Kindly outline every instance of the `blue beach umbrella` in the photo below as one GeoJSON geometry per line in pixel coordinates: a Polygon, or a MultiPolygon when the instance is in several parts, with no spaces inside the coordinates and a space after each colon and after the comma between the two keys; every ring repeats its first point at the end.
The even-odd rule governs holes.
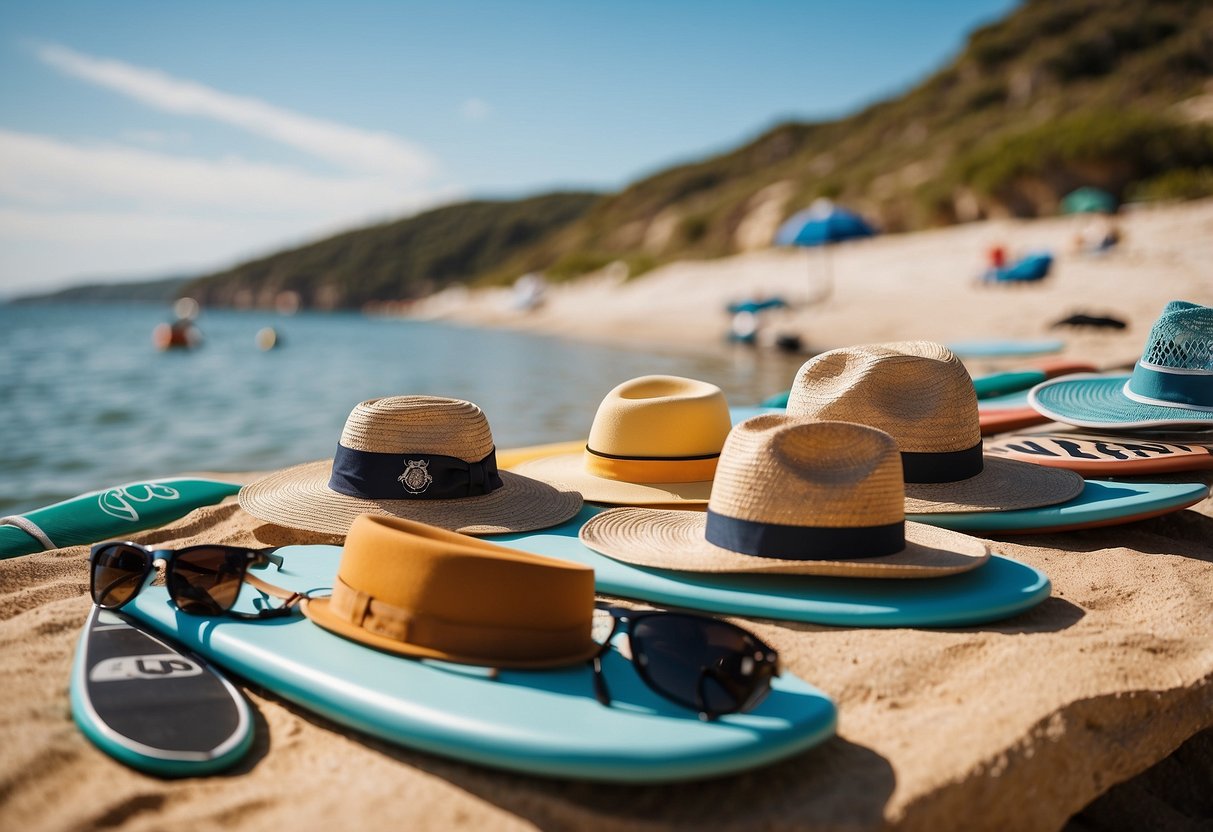
{"type": "MultiPolygon", "coordinates": [[[[878,231],[861,216],[826,199],[818,199],[810,207],[795,214],[780,226],[774,237],[774,244],[808,247],[825,246],[846,240],[874,236],[878,231]]],[[[815,301],[823,300],[829,295],[832,285],[831,260],[827,249],[825,257],[826,279],[824,291],[815,301]]]]}

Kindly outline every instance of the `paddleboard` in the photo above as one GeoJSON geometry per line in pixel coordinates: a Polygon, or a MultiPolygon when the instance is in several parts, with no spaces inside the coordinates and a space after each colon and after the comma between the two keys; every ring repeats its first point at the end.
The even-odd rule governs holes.
{"type": "Polygon", "coordinates": [[[1086,476],[1132,476],[1195,470],[1213,469],[1213,453],[1206,445],[1158,441],[1140,436],[1125,436],[1097,435],[1060,431],[1055,433],[1014,434],[989,443],[985,448],[986,453],[1041,465],[1068,469],[1086,476]]]}
{"type": "Polygon", "coordinates": [[[239,761],[251,748],[254,732],[249,706],[237,689],[197,655],[192,655],[155,636],[117,612],[92,607],[77,648],[70,685],[72,717],[85,735],[101,750],[122,763],[148,773],[166,777],[196,776],[220,771],[239,761]]]}
{"type": "Polygon", "coordinates": [[[1050,581],[1041,571],[1009,558],[995,555],[984,565],[961,575],[919,580],[836,578],[804,576],[734,575],[682,572],[641,567],[617,561],[588,549],[578,538],[579,527],[604,508],[586,505],[576,517],[558,527],[531,533],[491,536],[493,543],[581,563],[594,568],[596,589],[603,594],[717,613],[852,627],[941,627],[966,626],[1004,619],[1030,609],[1050,595],[1050,581]]]}
{"type": "Polygon", "coordinates": [[[1059,352],[1064,346],[1064,342],[1056,339],[983,339],[952,342],[945,344],[958,357],[984,358],[1025,356],[1059,352]]]}
{"type": "Polygon", "coordinates": [[[1095,371],[1095,367],[1088,363],[1060,358],[1042,359],[1035,367],[1019,370],[992,373],[973,378],[974,387],[979,399],[987,399],[1028,389],[1045,380],[1072,373],[1095,371]]]}
{"type": "Polygon", "coordinates": [[[1048,423],[1049,419],[1029,406],[1027,396],[1027,389],[978,400],[978,406],[980,430],[983,436],[1005,432],[1048,423]]]}
{"type": "Polygon", "coordinates": [[[996,534],[1018,534],[1065,531],[1121,524],[1158,516],[1190,507],[1209,496],[1209,487],[1200,483],[1163,483],[1111,482],[1087,480],[1083,492],[1077,497],[1065,503],[1030,509],[996,512],[914,514],[914,521],[978,535],[996,534]]]}
{"type": "MultiPolygon", "coordinates": [[[[834,703],[813,686],[786,671],[773,685],[770,694],[753,710],[704,723],[695,713],[659,696],[647,687],[617,648],[606,654],[603,664],[613,704],[605,707],[595,699],[593,673],[588,664],[553,670],[503,670],[494,675],[483,668],[409,659],[377,651],[324,630],[302,616],[258,621],[179,615],[161,587],[147,587],[127,605],[132,616],[256,684],[340,724],[399,745],[498,768],[568,779],[650,783],[716,776],[764,765],[814,746],[833,735],[836,716],[834,703]]],[[[340,561],[340,548],[331,546],[290,546],[277,550],[286,562],[274,583],[299,591],[329,591],[340,561]]],[[[236,608],[252,611],[252,594],[246,590],[236,608]]]]}
{"type": "Polygon", "coordinates": [[[239,491],[240,485],[207,479],[169,478],[131,483],[88,493],[20,515],[0,518],[0,559],[46,550],[113,539],[124,539],[135,532],[164,525],[185,515],[199,507],[214,504],[239,491]]]}

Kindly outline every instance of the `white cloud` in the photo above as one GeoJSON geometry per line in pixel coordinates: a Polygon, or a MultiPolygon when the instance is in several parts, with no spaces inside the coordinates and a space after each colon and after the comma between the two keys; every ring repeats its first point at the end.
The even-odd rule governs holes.
{"type": "Polygon", "coordinates": [[[216,159],[180,154],[190,146],[188,133],[174,129],[137,131],[114,125],[115,139],[103,142],[68,141],[57,137],[0,129],[0,285],[8,291],[59,284],[84,275],[134,276],[205,270],[363,224],[406,214],[459,196],[458,188],[436,184],[438,164],[428,152],[398,137],[313,118],[251,98],[237,96],[149,69],[86,55],[51,44],[37,49],[40,60],[84,81],[122,93],[155,109],[223,122],[326,161],[331,172],[319,173],[276,160],[252,160],[231,155],[216,159]]]}
{"type": "Polygon", "coordinates": [[[37,55],[43,62],[79,79],[113,90],[157,109],[178,114],[198,116],[240,127],[250,132],[288,145],[349,170],[387,175],[407,181],[423,179],[435,173],[437,161],[425,150],[390,134],[364,130],[296,113],[254,98],[230,94],[193,81],[179,79],[157,70],[83,54],[60,45],[48,44],[37,48],[37,55]]]}
{"type": "Polygon", "coordinates": [[[460,112],[464,119],[473,122],[478,122],[483,121],[491,115],[492,110],[489,104],[482,99],[474,97],[463,102],[460,108],[460,112]]]}

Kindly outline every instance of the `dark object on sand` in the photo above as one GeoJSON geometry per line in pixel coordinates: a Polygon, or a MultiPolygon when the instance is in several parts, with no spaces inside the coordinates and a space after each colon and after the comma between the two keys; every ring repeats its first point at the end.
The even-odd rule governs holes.
{"type": "Polygon", "coordinates": [[[799,335],[792,333],[783,333],[776,336],[774,345],[778,350],[789,353],[798,353],[802,351],[802,340],[799,335]]]}
{"type": "Polygon", "coordinates": [[[1118,318],[1107,316],[1097,316],[1084,313],[1076,313],[1053,323],[1050,328],[1055,328],[1063,326],[1086,327],[1091,327],[1105,329],[1124,330],[1127,326],[1126,322],[1118,318]]]}

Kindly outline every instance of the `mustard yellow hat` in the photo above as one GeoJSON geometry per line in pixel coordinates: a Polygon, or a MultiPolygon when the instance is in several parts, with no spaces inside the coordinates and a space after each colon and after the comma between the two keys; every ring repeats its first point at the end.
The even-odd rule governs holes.
{"type": "Polygon", "coordinates": [[[498,667],[541,668],[569,665],[589,660],[601,650],[591,637],[594,602],[594,572],[587,566],[531,554],[409,520],[364,514],[351,523],[330,597],[307,600],[303,612],[318,625],[348,639],[400,655],[498,667]]]}
{"type": "Polygon", "coordinates": [[[597,410],[584,451],[536,459],[513,467],[515,473],[548,483],[564,483],[580,492],[585,500],[620,505],[696,504],[702,507],[708,500],[720,452],[732,425],[727,402],[720,388],[710,383],[676,376],[650,375],[628,380],[609,391],[597,410]]]}

